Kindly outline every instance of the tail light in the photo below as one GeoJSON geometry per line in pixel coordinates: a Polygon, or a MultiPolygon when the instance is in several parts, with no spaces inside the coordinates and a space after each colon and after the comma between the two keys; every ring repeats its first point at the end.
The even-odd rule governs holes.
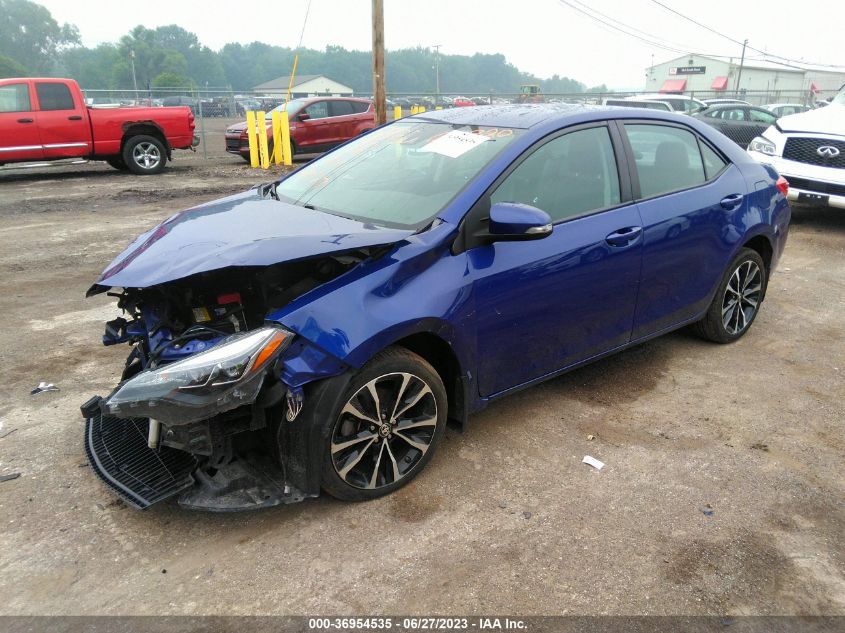
{"type": "Polygon", "coordinates": [[[783,176],[779,176],[776,182],[776,187],[783,195],[785,197],[787,196],[789,188],[789,184],[787,180],[783,176]]]}
{"type": "Polygon", "coordinates": [[[189,128],[192,132],[195,128],[195,117],[192,110],[191,112],[189,109],[189,128]]]}

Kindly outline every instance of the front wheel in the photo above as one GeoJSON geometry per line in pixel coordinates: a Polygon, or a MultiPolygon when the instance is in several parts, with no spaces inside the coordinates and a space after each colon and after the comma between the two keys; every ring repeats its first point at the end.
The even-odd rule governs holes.
{"type": "Polygon", "coordinates": [[[729,265],[715,296],[704,318],[696,324],[697,331],[703,338],[720,343],[730,343],[736,341],[746,333],[756,317],[767,286],[767,270],[760,254],[751,249],[743,248],[729,265]]]}
{"type": "Polygon", "coordinates": [[[122,158],[123,157],[116,156],[106,159],[107,164],[116,169],[120,171],[127,171],[128,167],[122,158]]]}
{"type": "Polygon", "coordinates": [[[329,436],[322,467],[322,486],[330,495],[343,500],[356,501],[372,499],[388,494],[406,484],[418,474],[431,458],[445,431],[447,412],[447,396],[441,379],[432,366],[421,357],[403,348],[391,348],[381,353],[366,364],[350,383],[335,417],[329,436]]]}
{"type": "Polygon", "coordinates": [[[129,170],[138,175],[146,175],[157,174],[164,170],[166,162],[166,150],[162,142],[157,138],[146,135],[139,135],[129,138],[123,148],[122,157],[129,170]]]}

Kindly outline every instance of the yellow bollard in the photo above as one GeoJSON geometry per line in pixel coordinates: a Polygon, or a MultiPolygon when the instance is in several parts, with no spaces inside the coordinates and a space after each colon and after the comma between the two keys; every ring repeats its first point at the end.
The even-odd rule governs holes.
{"type": "Polygon", "coordinates": [[[436,106],[435,110],[442,110],[442,106],[436,106]]]}
{"type": "Polygon", "coordinates": [[[426,112],[426,110],[425,106],[420,106],[418,109],[418,113],[422,113],[426,112]]]}
{"type": "Polygon", "coordinates": [[[250,164],[252,168],[257,168],[259,164],[257,141],[255,130],[255,111],[247,111],[247,127],[250,155],[250,164]]]}
{"type": "Polygon", "coordinates": [[[256,118],[256,133],[258,137],[258,141],[260,157],[260,166],[264,169],[269,168],[270,161],[266,128],[265,111],[258,111],[256,118]]]}
{"type": "Polygon", "coordinates": [[[417,107],[416,105],[412,105],[410,111],[410,113],[412,116],[417,114],[417,107]]]}
{"type": "Polygon", "coordinates": [[[272,111],[272,122],[273,152],[272,163],[276,165],[282,164],[283,158],[283,149],[281,139],[281,122],[280,113],[277,111],[272,111]]]}
{"type": "Polygon", "coordinates": [[[397,105],[394,108],[394,120],[397,120],[402,118],[402,110],[401,106],[397,105]]]}
{"type": "Polygon", "coordinates": [[[280,118],[282,158],[284,166],[292,166],[292,150],[288,115],[285,111],[280,118]]]}

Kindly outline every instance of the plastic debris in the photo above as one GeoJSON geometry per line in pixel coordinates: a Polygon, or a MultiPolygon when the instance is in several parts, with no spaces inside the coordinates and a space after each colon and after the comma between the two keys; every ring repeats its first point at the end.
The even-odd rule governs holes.
{"type": "Polygon", "coordinates": [[[529,511],[524,511],[522,514],[523,518],[527,520],[531,518],[533,515],[533,513],[529,511]]]}
{"type": "Polygon", "coordinates": [[[3,482],[16,479],[20,476],[21,472],[14,472],[16,473],[12,473],[5,475],[0,475],[0,482],[3,482]]]}
{"type": "Polygon", "coordinates": [[[707,503],[704,507],[700,508],[701,512],[706,516],[713,516],[714,512],[711,505],[707,503]]]}
{"type": "Polygon", "coordinates": [[[595,439],[595,435],[591,434],[588,434],[586,439],[588,440],[586,441],[592,441],[595,439]]]}
{"type": "Polygon", "coordinates": [[[35,395],[43,392],[52,391],[61,391],[58,387],[52,383],[40,382],[37,387],[31,390],[31,395],[35,395]]]}
{"type": "Polygon", "coordinates": [[[606,464],[591,456],[587,455],[583,457],[582,462],[591,466],[600,471],[606,464]]]}

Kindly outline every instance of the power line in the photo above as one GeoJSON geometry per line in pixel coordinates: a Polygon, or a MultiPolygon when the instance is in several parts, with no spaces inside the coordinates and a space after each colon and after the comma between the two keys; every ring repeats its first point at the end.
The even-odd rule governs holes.
{"type": "MultiPolygon", "coordinates": [[[[650,0],[655,4],[672,13],[704,29],[738,45],[742,46],[743,42],[728,36],[678,11],[658,0],[650,0]]],[[[796,64],[835,68],[840,69],[845,67],[839,65],[815,63],[772,54],[748,45],[747,48],[760,54],[766,57],[782,60],[796,64]]],[[[773,62],[777,64],[783,62],[773,62]]],[[[788,63],[783,65],[788,66],[788,63]]]]}
{"type": "Polygon", "coordinates": [[[297,49],[301,48],[305,30],[308,18],[310,11],[311,4],[311,0],[309,0],[306,10],[300,37],[297,49]]]}
{"type": "Polygon", "coordinates": [[[570,0],[584,9],[596,14],[610,21],[620,25],[630,30],[645,36],[650,39],[660,41],[667,45],[681,49],[684,49],[685,45],[654,35],[623,22],[577,0],[570,0]]]}

